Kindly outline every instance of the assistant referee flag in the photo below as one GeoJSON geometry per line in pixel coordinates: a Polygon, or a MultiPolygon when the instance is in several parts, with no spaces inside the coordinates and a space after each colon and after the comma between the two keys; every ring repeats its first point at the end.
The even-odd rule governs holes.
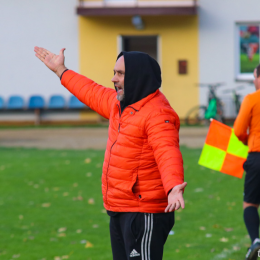
{"type": "Polygon", "coordinates": [[[243,165],[246,160],[248,153],[248,146],[245,145],[236,137],[232,128],[217,121],[213,119],[211,122],[209,129],[203,149],[198,164],[214,170],[240,178],[242,178],[244,170],[243,165]]]}

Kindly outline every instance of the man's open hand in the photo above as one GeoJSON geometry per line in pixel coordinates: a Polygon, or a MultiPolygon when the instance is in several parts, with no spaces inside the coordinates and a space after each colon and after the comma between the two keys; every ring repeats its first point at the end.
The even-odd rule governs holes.
{"type": "Polygon", "coordinates": [[[34,50],[36,54],[34,55],[39,58],[43,63],[59,77],[60,77],[64,70],[66,70],[64,63],[65,58],[64,55],[65,48],[61,49],[59,55],[56,55],[47,50],[43,48],[35,46],[34,50]]]}
{"type": "Polygon", "coordinates": [[[175,210],[177,210],[181,207],[184,208],[185,206],[183,196],[183,189],[187,186],[187,182],[185,182],[181,184],[174,187],[168,195],[168,205],[165,210],[165,212],[171,212],[175,210]]]}

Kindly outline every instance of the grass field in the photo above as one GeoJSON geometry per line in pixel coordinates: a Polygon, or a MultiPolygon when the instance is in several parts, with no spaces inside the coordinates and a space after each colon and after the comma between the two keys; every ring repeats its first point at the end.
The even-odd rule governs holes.
{"type": "MultiPolygon", "coordinates": [[[[0,259],[7,260],[13,259],[30,260],[57,260],[64,259],[87,260],[112,260],[109,235],[109,218],[102,207],[101,184],[101,171],[104,151],[85,150],[87,151],[44,150],[13,148],[0,148],[0,259]]],[[[182,152],[184,157],[185,179],[188,183],[185,193],[186,209],[176,212],[176,222],[173,229],[174,234],[170,235],[165,246],[164,260],[193,259],[207,260],[228,259],[236,260],[243,259],[250,241],[246,234],[242,216],[242,203],[243,181],[229,176],[200,167],[197,163],[201,149],[189,149],[182,146],[182,152]]]]}
{"type": "Polygon", "coordinates": [[[253,73],[254,70],[259,63],[259,54],[255,54],[252,61],[249,61],[247,55],[248,54],[240,54],[240,72],[243,73],[253,73]]]}

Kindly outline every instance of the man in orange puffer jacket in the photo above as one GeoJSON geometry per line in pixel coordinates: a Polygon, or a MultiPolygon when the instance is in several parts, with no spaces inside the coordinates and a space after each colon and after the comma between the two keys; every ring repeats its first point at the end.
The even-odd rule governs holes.
{"type": "Polygon", "coordinates": [[[132,259],[153,260],[160,260],[163,256],[163,247],[169,233],[174,224],[174,210],[184,208],[183,189],[187,184],[184,179],[182,154],[179,149],[179,130],[180,124],[178,116],[165,97],[159,90],[161,83],[161,72],[158,63],[147,54],[139,52],[124,52],[120,53],[115,64],[113,82],[116,90],[104,87],[85,77],[67,69],[64,65],[64,49],[61,50],[59,55],[55,55],[46,49],[35,47],[36,56],[50,69],[59,76],[63,85],[82,102],[101,115],[109,120],[109,134],[103,167],[102,180],[102,190],[104,205],[110,217],[110,228],[111,242],[114,260],[128,260],[132,259]]]}

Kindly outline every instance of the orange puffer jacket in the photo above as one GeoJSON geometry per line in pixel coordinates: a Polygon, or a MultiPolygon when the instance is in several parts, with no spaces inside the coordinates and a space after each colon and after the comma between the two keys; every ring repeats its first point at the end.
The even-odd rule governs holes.
{"type": "Polygon", "coordinates": [[[101,86],[89,79],[70,70],[63,73],[61,83],[82,102],[101,115],[109,120],[109,134],[103,167],[102,180],[102,189],[104,206],[107,210],[115,212],[135,212],[158,213],[164,212],[168,203],[167,194],[175,185],[182,184],[184,180],[182,155],[179,149],[179,128],[180,124],[178,116],[170,106],[164,95],[158,90],[145,98],[125,108],[121,115],[120,107],[120,103],[116,98],[116,91],[112,89],[101,86]]]}

